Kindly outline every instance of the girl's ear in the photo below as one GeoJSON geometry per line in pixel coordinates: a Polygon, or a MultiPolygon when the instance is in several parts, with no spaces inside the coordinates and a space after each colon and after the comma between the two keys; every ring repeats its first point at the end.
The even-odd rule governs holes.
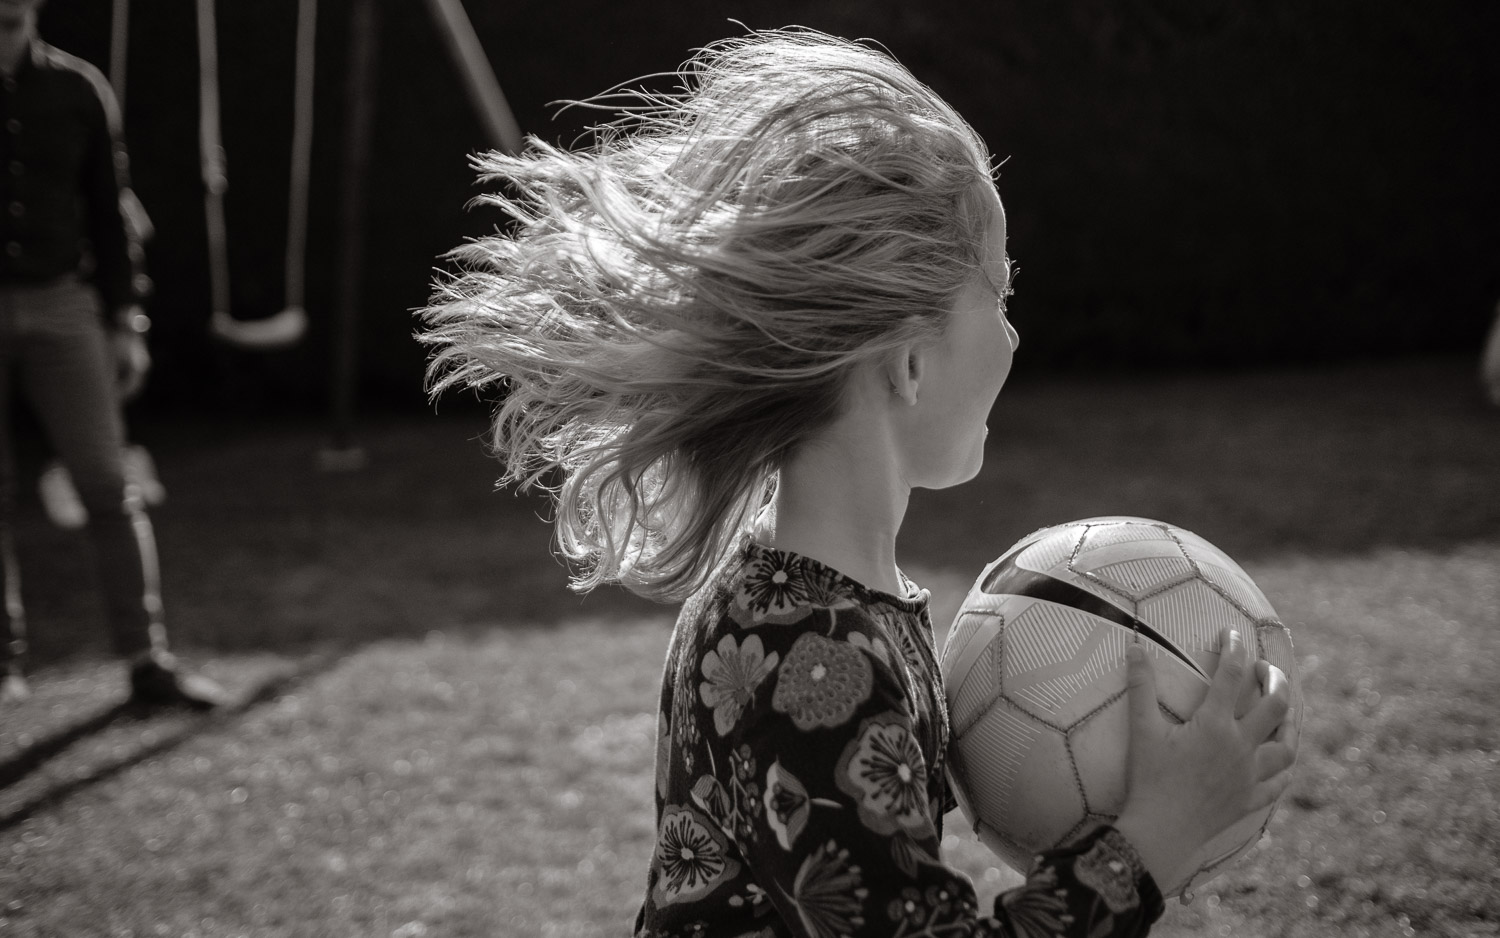
{"type": "Polygon", "coordinates": [[[909,342],[902,344],[888,354],[885,364],[885,372],[889,388],[894,397],[898,397],[908,406],[917,404],[919,396],[919,389],[925,366],[924,357],[916,343],[909,342]]]}

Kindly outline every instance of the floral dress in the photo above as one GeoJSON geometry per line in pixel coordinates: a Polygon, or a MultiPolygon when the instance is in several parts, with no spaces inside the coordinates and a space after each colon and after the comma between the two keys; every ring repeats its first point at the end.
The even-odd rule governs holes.
{"type": "Polygon", "coordinates": [[[938,860],[942,815],[951,805],[943,767],[949,731],[925,594],[907,581],[907,597],[873,591],[810,558],[747,543],[682,610],[667,656],[663,679],[655,772],[657,841],[636,926],[637,938],[821,938],[991,936],[1143,936],[1163,909],[1160,894],[1124,837],[1104,826],[1073,845],[1038,857],[1025,884],[997,898],[992,914],[981,914],[971,882],[938,860]]]}

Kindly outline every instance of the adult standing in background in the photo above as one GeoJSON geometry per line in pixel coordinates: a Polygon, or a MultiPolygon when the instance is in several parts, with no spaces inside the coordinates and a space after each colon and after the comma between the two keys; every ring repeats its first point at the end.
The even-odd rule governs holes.
{"type": "Polygon", "coordinates": [[[120,195],[129,180],[119,111],[106,79],[96,68],[43,42],[36,32],[37,11],[44,0],[0,0],[0,548],[4,598],[0,677],[0,699],[27,694],[19,663],[25,649],[25,628],[11,523],[15,503],[16,475],[8,424],[12,384],[30,401],[52,445],[71,474],[91,518],[87,529],[97,558],[99,583],[114,652],[130,662],[131,698],[146,705],[183,704],[205,710],[223,701],[223,690],[206,678],[183,671],[166,647],[154,535],[139,491],[126,483],[122,461],[123,425],[119,401],[140,386],[151,363],[145,340],[150,324],[136,293],[139,251],[120,210],[120,195]]]}

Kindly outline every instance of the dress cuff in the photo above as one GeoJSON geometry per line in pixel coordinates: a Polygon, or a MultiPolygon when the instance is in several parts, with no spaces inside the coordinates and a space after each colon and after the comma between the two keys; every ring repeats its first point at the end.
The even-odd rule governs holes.
{"type": "Polygon", "coordinates": [[[1119,831],[1110,826],[1101,826],[1076,842],[1038,856],[1038,864],[1071,865],[1074,879],[1100,896],[1113,913],[1120,914],[1139,908],[1144,922],[1152,922],[1162,914],[1164,905],[1160,890],[1133,846],[1119,831]]]}
{"type": "Polygon", "coordinates": [[[1150,874],[1135,848],[1125,836],[1112,826],[1105,826],[1100,829],[1098,835],[1098,843],[1114,854],[1117,859],[1128,867],[1134,880],[1151,879],[1150,874]]]}

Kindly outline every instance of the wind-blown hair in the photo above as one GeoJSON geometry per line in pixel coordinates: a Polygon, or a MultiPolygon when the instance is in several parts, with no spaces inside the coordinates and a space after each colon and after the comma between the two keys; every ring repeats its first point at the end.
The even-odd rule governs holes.
{"type": "Polygon", "coordinates": [[[434,347],[427,380],[432,394],[454,385],[501,388],[491,444],[505,466],[502,481],[546,488],[556,497],[558,544],[574,565],[575,589],[614,581],[652,599],[679,600],[698,588],[771,498],[784,460],[837,415],[850,369],[907,342],[939,337],[958,293],[979,268],[989,218],[990,160],[982,141],[954,110],[889,56],[862,45],[799,29],[751,33],[703,48],[678,71],[683,86],[673,95],[617,90],[584,103],[626,113],[596,130],[591,147],[569,153],[531,137],[522,155],[489,154],[474,160],[486,181],[503,183],[504,194],[481,196],[518,220],[510,231],[467,243],[449,254],[457,269],[439,280],[418,339],[434,347]]]}

